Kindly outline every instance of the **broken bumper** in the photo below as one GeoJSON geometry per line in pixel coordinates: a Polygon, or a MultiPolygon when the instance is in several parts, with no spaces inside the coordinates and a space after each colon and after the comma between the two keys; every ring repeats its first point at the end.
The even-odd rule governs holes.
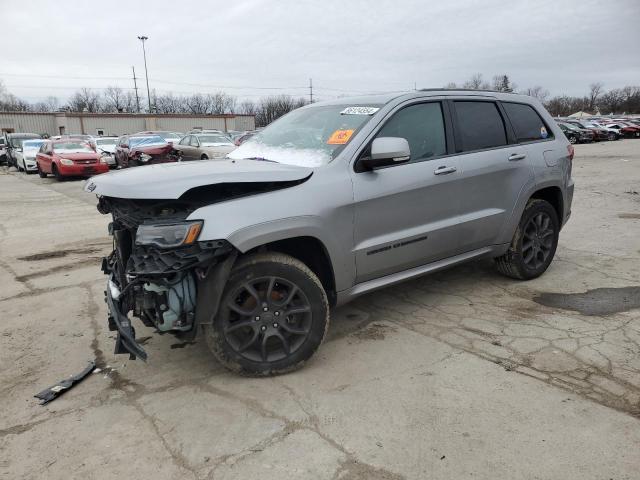
{"type": "Polygon", "coordinates": [[[135,331],[128,317],[122,312],[118,298],[113,298],[119,296],[120,292],[113,281],[113,274],[109,275],[108,287],[106,291],[106,301],[109,312],[109,330],[118,332],[114,354],[129,353],[131,359],[140,358],[146,361],[147,357],[147,353],[135,339],[135,331]]]}

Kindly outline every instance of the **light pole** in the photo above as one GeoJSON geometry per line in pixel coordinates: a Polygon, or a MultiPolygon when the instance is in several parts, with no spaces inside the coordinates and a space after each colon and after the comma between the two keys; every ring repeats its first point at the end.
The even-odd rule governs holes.
{"type": "Polygon", "coordinates": [[[148,98],[148,103],[149,113],[153,112],[152,111],[151,106],[151,102],[149,84],[147,66],[146,57],[145,42],[149,38],[143,35],[137,37],[142,43],[144,60],[145,70],[146,82],[148,98]]]}

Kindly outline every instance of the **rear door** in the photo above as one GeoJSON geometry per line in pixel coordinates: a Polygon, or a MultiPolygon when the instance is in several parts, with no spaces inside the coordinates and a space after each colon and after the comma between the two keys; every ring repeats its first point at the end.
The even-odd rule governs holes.
{"type": "MultiPolygon", "coordinates": [[[[352,171],[355,206],[354,246],[358,283],[428,263],[457,253],[458,223],[461,172],[458,159],[452,155],[452,138],[450,132],[450,120],[445,105],[441,100],[408,104],[398,108],[383,124],[367,145],[377,137],[401,137],[408,140],[412,156],[408,163],[398,164],[372,171],[352,171]]],[[[369,146],[359,156],[367,156],[369,146]]]]}
{"type": "MultiPolygon", "coordinates": [[[[462,99],[451,101],[455,130],[456,151],[459,155],[463,172],[461,181],[463,193],[461,197],[460,235],[459,241],[464,250],[469,251],[495,244],[502,243],[501,232],[509,219],[525,186],[535,183],[531,156],[526,147],[517,143],[506,114],[498,102],[486,99],[462,99]]],[[[542,133],[538,129],[538,137],[542,133]]]]}

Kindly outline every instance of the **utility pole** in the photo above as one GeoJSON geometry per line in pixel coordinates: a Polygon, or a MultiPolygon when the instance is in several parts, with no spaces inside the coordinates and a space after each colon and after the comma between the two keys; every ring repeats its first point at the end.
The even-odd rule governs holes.
{"type": "Polygon", "coordinates": [[[310,77],[309,82],[309,87],[310,103],[313,103],[313,87],[312,80],[310,77]]]}
{"type": "Polygon", "coordinates": [[[145,42],[149,38],[143,35],[137,37],[142,43],[144,60],[145,70],[146,82],[148,98],[148,104],[149,112],[150,114],[152,110],[151,105],[151,101],[149,85],[148,74],[146,58],[145,42]]]}
{"type": "Polygon", "coordinates": [[[136,67],[132,66],[133,74],[134,87],[136,99],[137,113],[140,113],[140,107],[138,91],[137,83],[135,73],[135,68],[136,67]]]}

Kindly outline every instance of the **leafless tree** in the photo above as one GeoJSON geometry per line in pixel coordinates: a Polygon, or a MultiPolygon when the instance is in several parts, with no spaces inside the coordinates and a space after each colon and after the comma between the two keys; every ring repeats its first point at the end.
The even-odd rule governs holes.
{"type": "Polygon", "coordinates": [[[456,83],[454,82],[450,82],[446,84],[444,88],[449,89],[457,89],[458,87],[456,83]]]}
{"type": "Polygon", "coordinates": [[[84,87],[74,93],[68,101],[68,107],[75,112],[82,112],[84,111],[92,113],[98,112],[101,106],[100,95],[96,92],[89,88],[84,87]]]}
{"type": "Polygon", "coordinates": [[[124,112],[126,104],[126,94],[123,89],[117,86],[110,86],[105,89],[103,96],[104,98],[102,109],[103,111],[116,113],[117,112],[124,112]]]}
{"type": "Polygon", "coordinates": [[[600,82],[595,82],[597,83],[593,83],[589,86],[590,92],[589,90],[588,103],[587,110],[592,111],[596,109],[598,97],[602,94],[602,90],[604,85],[600,82]]]}
{"type": "Polygon", "coordinates": [[[257,111],[257,106],[254,101],[248,100],[243,100],[239,105],[237,109],[237,113],[251,115],[255,115],[257,111]]]}
{"type": "Polygon", "coordinates": [[[535,87],[530,87],[526,89],[521,92],[522,94],[531,96],[537,99],[542,103],[546,102],[550,95],[549,91],[540,86],[533,86],[535,87]]]}
{"type": "Polygon", "coordinates": [[[294,98],[288,95],[280,95],[276,96],[271,96],[262,98],[257,106],[256,115],[256,126],[265,126],[267,125],[281,116],[299,107],[306,105],[307,101],[303,98],[294,98]]]}
{"type": "Polygon", "coordinates": [[[486,90],[490,89],[489,83],[483,80],[483,75],[480,73],[476,73],[468,80],[464,83],[462,87],[466,89],[482,90],[486,90]]]}
{"type": "Polygon", "coordinates": [[[209,113],[214,114],[219,114],[232,113],[234,112],[237,101],[234,96],[227,94],[223,92],[217,92],[217,93],[208,95],[207,97],[209,105],[209,113]]]}

